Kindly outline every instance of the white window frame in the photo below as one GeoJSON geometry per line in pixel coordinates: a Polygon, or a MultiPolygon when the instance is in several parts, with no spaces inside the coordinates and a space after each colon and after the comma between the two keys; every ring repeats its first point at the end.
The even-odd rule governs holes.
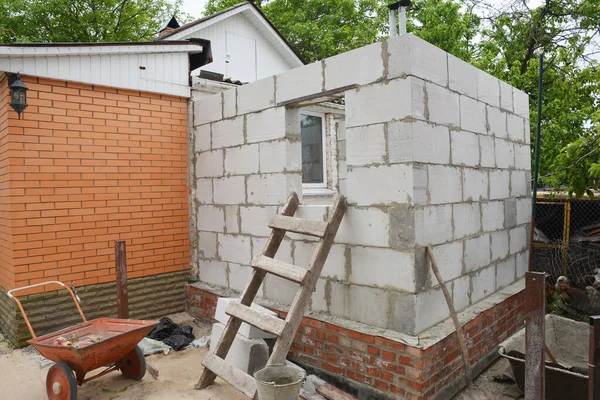
{"type": "Polygon", "coordinates": [[[323,181],[322,183],[303,183],[302,185],[303,189],[307,189],[308,192],[320,192],[328,188],[328,165],[326,135],[326,125],[327,121],[326,118],[325,113],[302,109],[300,111],[300,116],[305,115],[317,117],[321,118],[322,124],[321,122],[322,132],[321,130],[322,145],[323,181]]]}

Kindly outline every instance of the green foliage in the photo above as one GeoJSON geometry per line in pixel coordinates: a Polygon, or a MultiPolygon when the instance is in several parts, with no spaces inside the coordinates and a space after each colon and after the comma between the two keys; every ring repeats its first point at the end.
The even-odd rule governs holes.
{"type": "Polygon", "coordinates": [[[578,198],[586,194],[591,197],[595,197],[592,190],[598,190],[598,178],[600,178],[600,164],[598,164],[600,149],[600,136],[594,136],[580,138],[562,148],[552,166],[554,172],[550,178],[550,183],[556,186],[566,183],[571,197],[574,193],[578,198]]]}

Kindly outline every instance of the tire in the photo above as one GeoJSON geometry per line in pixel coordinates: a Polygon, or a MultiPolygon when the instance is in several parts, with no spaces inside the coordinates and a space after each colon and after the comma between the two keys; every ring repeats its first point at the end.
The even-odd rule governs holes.
{"type": "Polygon", "coordinates": [[[142,350],[137,345],[126,357],[116,363],[117,366],[125,378],[130,379],[137,381],[141,380],[144,376],[146,372],[146,364],[145,357],[142,350]]]}
{"type": "Polygon", "coordinates": [[[66,363],[57,363],[51,367],[47,374],[46,383],[46,389],[49,400],[77,400],[77,383],[72,370],[66,363]]]}

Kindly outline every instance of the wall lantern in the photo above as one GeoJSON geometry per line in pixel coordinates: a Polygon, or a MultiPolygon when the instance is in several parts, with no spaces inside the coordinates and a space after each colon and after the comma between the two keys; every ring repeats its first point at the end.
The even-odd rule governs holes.
{"type": "Polygon", "coordinates": [[[20,120],[21,118],[21,114],[28,106],[27,101],[27,97],[26,93],[28,89],[25,85],[20,79],[20,74],[18,73],[9,78],[9,84],[11,100],[10,105],[18,114],[20,120]]]}

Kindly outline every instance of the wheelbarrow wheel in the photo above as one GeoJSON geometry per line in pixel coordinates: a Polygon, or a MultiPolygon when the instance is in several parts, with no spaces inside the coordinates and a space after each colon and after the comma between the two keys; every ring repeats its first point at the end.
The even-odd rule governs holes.
{"type": "Polygon", "coordinates": [[[125,378],[131,379],[137,381],[141,380],[144,376],[146,372],[146,363],[145,358],[143,352],[137,345],[125,358],[117,362],[117,366],[125,378]]]}
{"type": "Polygon", "coordinates": [[[51,367],[47,374],[46,385],[47,394],[49,400],[77,400],[77,383],[74,375],[70,367],[64,363],[57,363],[51,367]]]}

